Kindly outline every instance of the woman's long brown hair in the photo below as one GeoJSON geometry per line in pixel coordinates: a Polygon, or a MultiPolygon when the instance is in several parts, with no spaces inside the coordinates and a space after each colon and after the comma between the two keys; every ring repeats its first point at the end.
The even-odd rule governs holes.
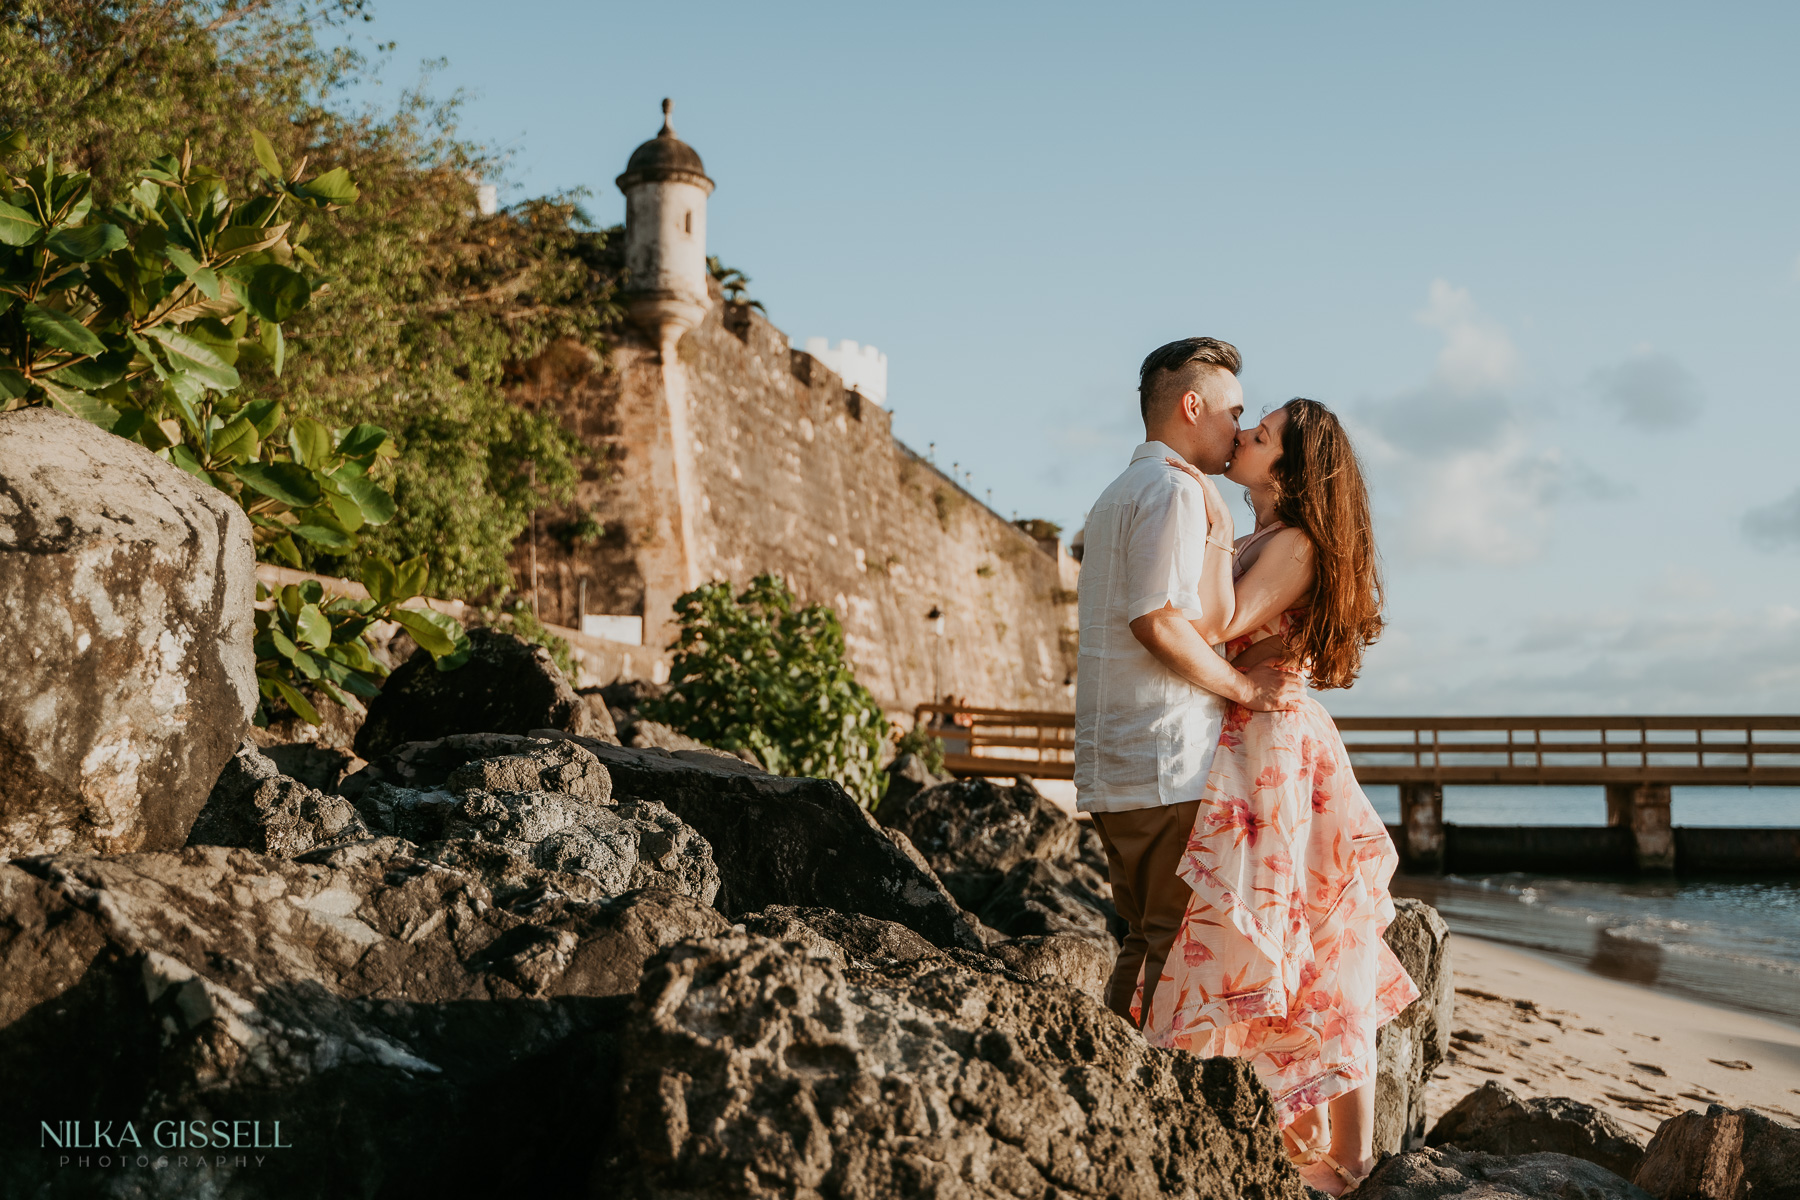
{"type": "Polygon", "coordinates": [[[1312,540],[1315,552],[1315,584],[1307,613],[1298,635],[1298,651],[1317,689],[1348,688],[1358,675],[1365,650],[1383,631],[1383,589],[1366,487],[1354,449],[1337,416],[1317,401],[1297,397],[1283,406],[1287,416],[1282,435],[1282,453],[1271,469],[1275,516],[1286,525],[1302,529],[1312,540]]]}

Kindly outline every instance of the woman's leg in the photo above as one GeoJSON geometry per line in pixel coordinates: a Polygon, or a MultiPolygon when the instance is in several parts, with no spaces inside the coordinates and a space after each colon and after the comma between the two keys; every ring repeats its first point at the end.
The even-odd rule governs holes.
{"type": "Polygon", "coordinates": [[[1355,1176],[1365,1176],[1373,1167],[1372,1143],[1374,1118],[1375,1080],[1371,1079],[1349,1092],[1341,1093],[1329,1100],[1329,1152],[1339,1165],[1355,1176]]]}

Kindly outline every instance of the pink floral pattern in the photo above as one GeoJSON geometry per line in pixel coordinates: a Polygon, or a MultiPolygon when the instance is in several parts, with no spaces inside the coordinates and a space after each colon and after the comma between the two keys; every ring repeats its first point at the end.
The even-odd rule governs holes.
{"type": "MultiPolygon", "coordinates": [[[[1398,862],[1391,838],[1355,779],[1338,730],[1322,706],[1310,697],[1294,712],[1258,713],[1233,705],[1226,722],[1180,873],[1194,890],[1163,973],[1154,988],[1144,1035],[1155,1044],[1199,1053],[1247,1057],[1273,1096],[1279,1125],[1372,1077],[1376,1031],[1418,997],[1419,991],[1381,937],[1395,913],[1387,888],[1398,862]]],[[[1303,611],[1294,610],[1227,647],[1233,657],[1262,637],[1287,634],[1303,611]]]]}

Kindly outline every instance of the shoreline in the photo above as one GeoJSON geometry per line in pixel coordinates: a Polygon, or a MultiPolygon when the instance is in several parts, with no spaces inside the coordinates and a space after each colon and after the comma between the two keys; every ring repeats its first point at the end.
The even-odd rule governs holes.
{"type": "Polygon", "coordinates": [[[1425,901],[1440,911],[1453,932],[1547,957],[1587,975],[1640,987],[1658,994],[1750,1014],[1800,1029],[1800,928],[1795,921],[1795,902],[1800,899],[1800,882],[1602,879],[1512,873],[1486,876],[1396,876],[1390,885],[1391,893],[1425,901]]]}
{"type": "Polygon", "coordinates": [[[1494,1080],[1525,1097],[1567,1096],[1605,1110],[1646,1140],[1666,1118],[1715,1103],[1753,1109],[1790,1126],[1800,1126],[1800,1029],[1773,1018],[1586,971],[1553,955],[1452,930],[1450,950],[1456,995],[1450,1055],[1427,1084],[1428,1130],[1444,1112],[1481,1084],[1494,1080]]]}

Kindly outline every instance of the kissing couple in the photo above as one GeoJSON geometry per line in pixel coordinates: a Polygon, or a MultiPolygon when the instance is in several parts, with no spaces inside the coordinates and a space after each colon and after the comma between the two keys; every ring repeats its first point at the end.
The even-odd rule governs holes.
{"type": "Polygon", "coordinates": [[[1075,773],[1078,802],[1104,840],[1115,905],[1129,930],[1108,985],[1108,1005],[1158,1046],[1247,1058],[1270,1092],[1286,1148],[1309,1185],[1339,1196],[1373,1169],[1375,1033],[1420,994],[1381,936],[1395,914],[1387,888],[1399,858],[1382,822],[1356,781],[1331,716],[1303,688],[1349,687],[1382,626],[1380,581],[1366,490],[1353,448],[1337,416],[1317,401],[1295,398],[1242,431],[1241,354],[1228,342],[1196,336],[1162,346],[1144,359],[1138,388],[1146,440],[1089,511],[1080,580],[1075,773]],[[1244,486],[1255,515],[1255,530],[1239,538],[1211,474],[1244,486]]]}

